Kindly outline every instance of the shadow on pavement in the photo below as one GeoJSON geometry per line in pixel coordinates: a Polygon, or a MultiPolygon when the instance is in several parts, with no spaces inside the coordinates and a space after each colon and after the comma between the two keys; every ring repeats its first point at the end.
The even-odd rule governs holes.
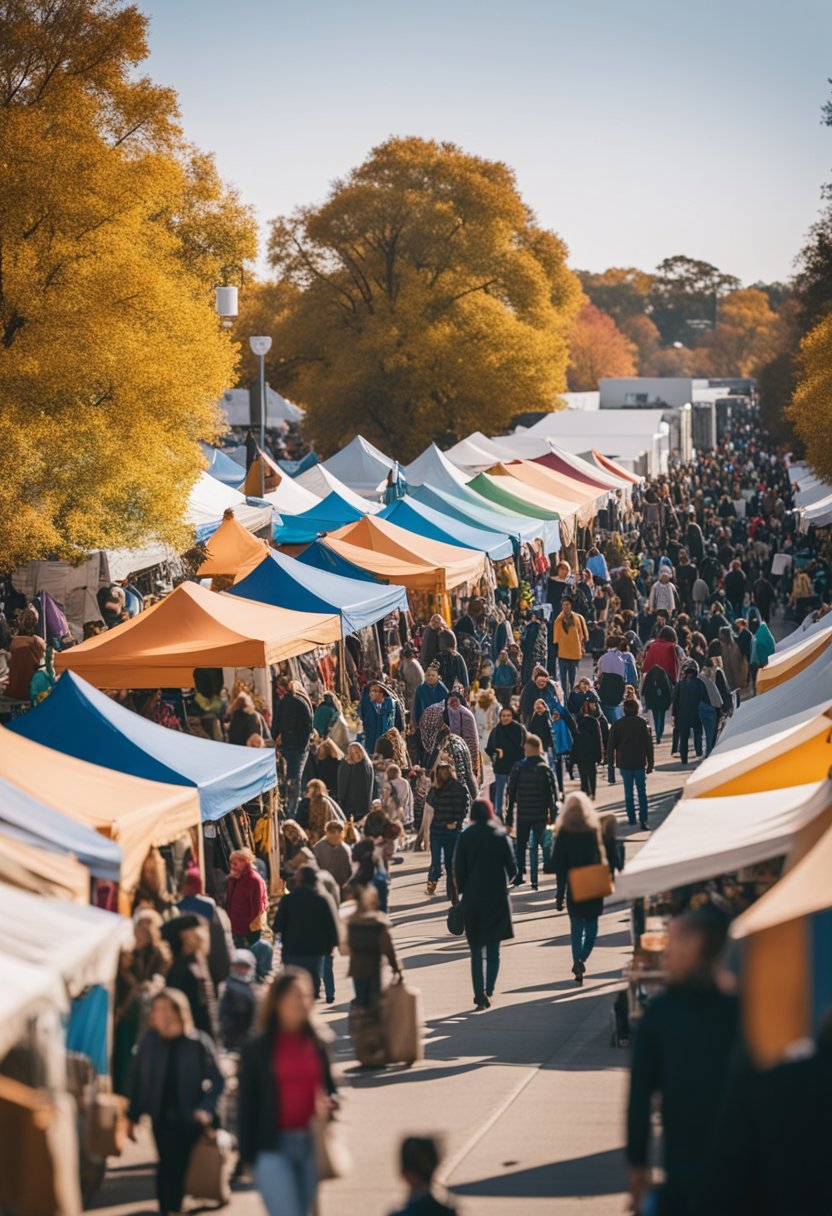
{"type": "Polygon", "coordinates": [[[509,1173],[497,1174],[472,1182],[457,1185],[449,1184],[449,1190],[454,1196],[465,1197],[580,1198],[604,1194],[615,1195],[624,1190],[626,1175],[626,1164],[623,1150],[616,1149],[509,1173]]]}

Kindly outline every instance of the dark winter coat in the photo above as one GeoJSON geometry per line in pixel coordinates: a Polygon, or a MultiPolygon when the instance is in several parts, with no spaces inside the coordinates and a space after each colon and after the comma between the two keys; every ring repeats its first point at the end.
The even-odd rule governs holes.
{"type": "Polygon", "coordinates": [[[509,776],[508,789],[507,823],[510,827],[514,821],[514,809],[516,804],[518,822],[545,823],[550,817],[554,819],[557,812],[557,788],[554,774],[543,756],[530,756],[517,763],[509,776]]]}
{"type": "MultiPolygon", "coordinates": [[[[272,1034],[260,1034],[243,1049],[240,1065],[238,1142],[241,1163],[253,1164],[259,1153],[273,1151],[278,1145],[280,1134],[277,1130],[278,1124],[280,1097],[273,1067],[274,1041],[272,1034]]],[[[324,1043],[310,1030],[319,1053],[323,1088],[330,1095],[334,1095],[337,1090],[333,1079],[329,1053],[324,1043]]]]}
{"type": "Polygon", "coordinates": [[[471,799],[468,788],[452,776],[443,786],[434,785],[428,793],[427,802],[434,810],[430,831],[443,831],[461,830],[470,811],[471,799]]]}
{"type": "Polygon", "coordinates": [[[541,741],[545,752],[552,752],[554,745],[552,731],[552,721],[549,711],[545,713],[535,713],[530,720],[528,728],[529,733],[537,736],[541,741]]]}
{"type": "Polygon", "coordinates": [[[597,864],[605,859],[598,832],[592,830],[572,831],[561,828],[556,834],[552,853],[546,871],[555,873],[557,880],[557,903],[560,908],[565,898],[569,915],[590,919],[597,919],[603,913],[603,898],[577,902],[573,900],[568,881],[568,873],[570,869],[597,864]]]}
{"type": "Polygon", "coordinates": [[[614,757],[618,769],[633,770],[653,767],[654,753],[652,733],[645,719],[636,714],[626,715],[612,724],[609,736],[609,751],[614,757]]]}
{"type": "Polygon", "coordinates": [[[492,761],[494,774],[507,775],[516,763],[524,757],[524,745],[527,734],[525,727],[519,721],[514,721],[506,726],[498,722],[491,732],[485,750],[492,761]],[[496,756],[497,749],[502,749],[503,756],[496,756]]]}
{"type": "Polygon", "coordinates": [[[573,741],[572,752],[572,760],[579,767],[590,767],[601,762],[603,755],[603,744],[600,726],[596,718],[586,715],[580,715],[577,722],[578,731],[573,741]]]}
{"type": "Polygon", "coordinates": [[[493,820],[486,823],[474,823],[463,832],[457,844],[454,857],[454,873],[457,888],[461,896],[466,935],[470,946],[477,948],[512,938],[513,932],[507,882],[516,874],[516,865],[512,843],[500,824],[493,820]]]}
{"type": "Polygon", "coordinates": [[[374,775],[371,763],[367,757],[361,762],[352,764],[345,757],[339,764],[337,787],[337,800],[346,817],[362,818],[369,812],[373,799],[374,775]]]}
{"type": "Polygon", "coordinates": [[[282,747],[296,751],[302,751],[307,747],[311,736],[313,723],[313,712],[309,703],[304,698],[288,692],[276,705],[274,724],[275,737],[280,737],[282,747]]]}
{"type": "MultiPolygon", "coordinates": [[[[207,1035],[195,1031],[177,1040],[176,1059],[178,1105],[185,1121],[199,1110],[214,1116],[224,1083],[213,1044],[207,1035]]],[[[146,1113],[153,1121],[160,1116],[167,1063],[172,1041],[164,1039],[152,1028],[142,1037],[134,1063],[129,1099],[128,1118],[135,1123],[146,1113]]]]}
{"type": "Polygon", "coordinates": [[[330,898],[314,888],[298,885],[280,901],[274,923],[274,934],[282,937],[283,955],[299,955],[320,956],[330,953],[339,943],[339,930],[337,914],[330,898]]]}
{"type": "Polygon", "coordinates": [[[700,722],[699,707],[700,703],[709,704],[708,694],[704,686],[698,678],[684,676],[676,686],[673,698],[673,716],[679,729],[696,725],[700,722]]]}
{"type": "Polygon", "coordinates": [[[437,660],[439,668],[441,682],[451,691],[457,682],[467,691],[469,684],[468,670],[464,660],[458,651],[440,651],[437,660]]]}

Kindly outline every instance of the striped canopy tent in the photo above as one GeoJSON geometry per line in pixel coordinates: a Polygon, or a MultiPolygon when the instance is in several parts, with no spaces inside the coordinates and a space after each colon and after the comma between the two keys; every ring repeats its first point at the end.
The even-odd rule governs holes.
{"type": "Polygon", "coordinates": [[[596,465],[602,470],[606,470],[625,481],[629,481],[632,484],[640,484],[644,478],[628,470],[611,458],[605,456],[595,448],[591,448],[589,454],[596,465]]]}
{"type": "Polygon", "coordinates": [[[342,633],[338,614],[305,613],[269,606],[210,591],[196,583],[183,583],[166,598],[129,621],[55,656],[56,670],[72,670],[97,688],[134,688],[193,687],[195,667],[264,667],[337,641],[342,633]]]}

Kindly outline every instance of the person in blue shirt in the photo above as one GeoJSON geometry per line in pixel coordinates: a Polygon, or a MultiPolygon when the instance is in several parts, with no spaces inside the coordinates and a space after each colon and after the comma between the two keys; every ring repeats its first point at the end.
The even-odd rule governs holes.
{"type": "Polygon", "coordinates": [[[589,552],[586,561],[586,568],[591,572],[596,583],[604,584],[610,581],[610,576],[605,557],[600,552],[595,546],[589,552]]]}
{"type": "Polygon", "coordinates": [[[426,670],[424,682],[417,687],[414,695],[412,716],[414,726],[418,726],[423,713],[430,706],[447,700],[449,690],[439,677],[438,663],[431,663],[426,670]]]}
{"type": "Polygon", "coordinates": [[[380,737],[393,727],[404,733],[404,716],[400,702],[378,682],[373,682],[367,686],[362,694],[359,710],[365,737],[364,747],[371,756],[380,737]]]}

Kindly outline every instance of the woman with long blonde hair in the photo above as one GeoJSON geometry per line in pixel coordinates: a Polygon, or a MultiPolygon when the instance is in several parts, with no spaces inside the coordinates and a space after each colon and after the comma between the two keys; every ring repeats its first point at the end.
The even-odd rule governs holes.
{"type": "Polygon", "coordinates": [[[598,921],[603,909],[603,896],[579,900],[575,899],[569,879],[570,871],[598,865],[606,859],[599,818],[590,798],[584,792],[573,792],[566,797],[557,825],[554,847],[546,869],[557,876],[557,910],[562,912],[565,900],[570,921],[573,962],[572,970],[577,984],[582,985],[588,959],[594,946],[598,931],[598,921]]]}

